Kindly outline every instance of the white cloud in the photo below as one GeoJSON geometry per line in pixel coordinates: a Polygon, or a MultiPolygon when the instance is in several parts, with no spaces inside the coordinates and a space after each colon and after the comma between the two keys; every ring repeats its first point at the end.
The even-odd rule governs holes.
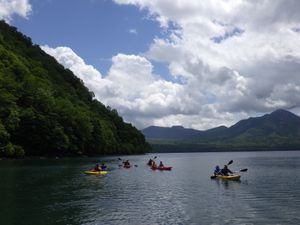
{"type": "Polygon", "coordinates": [[[137,30],[135,29],[129,29],[129,33],[133,34],[137,34],[137,30]]]}
{"type": "MultiPolygon", "coordinates": [[[[119,4],[131,4],[143,9],[147,9],[150,15],[155,18],[166,27],[171,23],[176,24],[175,28],[169,25],[170,36],[164,39],[155,39],[152,44],[147,54],[147,58],[168,64],[171,74],[175,77],[182,77],[186,82],[185,91],[189,90],[194,99],[196,94],[200,93],[206,97],[202,108],[209,106],[221,113],[229,112],[234,114],[239,113],[266,112],[280,108],[288,108],[299,107],[300,101],[298,97],[300,93],[299,71],[300,63],[300,36],[297,28],[300,23],[300,1],[294,0],[285,1],[281,0],[252,1],[248,0],[217,0],[213,1],[207,0],[198,1],[168,0],[162,1],[154,0],[114,0],[119,4]]],[[[191,113],[191,117],[197,115],[191,113]]]]}
{"type": "Polygon", "coordinates": [[[96,98],[105,104],[117,109],[126,120],[133,123],[140,128],[150,125],[153,123],[168,125],[168,118],[173,119],[169,115],[174,114],[181,115],[184,119],[191,113],[198,113],[199,107],[195,107],[203,98],[202,94],[197,95],[186,89],[185,85],[176,84],[162,80],[157,75],[153,74],[152,65],[148,60],[140,56],[119,54],[113,57],[112,61],[113,63],[106,77],[104,77],[93,67],[85,64],[85,62],[68,47],[63,47],[51,48],[43,45],[42,49],[49,54],[55,57],[60,63],[74,72],[79,78],[83,80],[86,86],[95,93],[96,98]]]}
{"type": "Polygon", "coordinates": [[[112,85],[110,81],[103,79],[101,73],[91,65],[87,65],[82,58],[79,57],[71,48],[67,47],[62,47],[52,48],[48,46],[41,46],[42,49],[48,54],[54,57],[60,63],[66,68],[70,69],[73,73],[83,81],[85,85],[90,90],[94,92],[96,98],[102,102],[105,102],[105,99],[102,98],[101,93],[104,92],[108,93],[108,95],[113,95],[115,91],[110,88],[111,84],[112,85]]]}
{"type": "Polygon", "coordinates": [[[191,1],[177,0],[113,0],[119,4],[131,4],[149,12],[150,17],[155,19],[171,34],[167,37],[154,39],[148,51],[143,56],[118,54],[112,58],[112,65],[107,75],[103,76],[91,66],[88,65],[69,48],[61,48],[51,49],[44,46],[44,50],[53,55],[63,64],[79,76],[96,95],[99,100],[117,109],[126,120],[133,123],[140,128],[153,124],[168,126],[178,124],[199,129],[205,129],[220,125],[230,125],[239,120],[253,114],[265,113],[280,108],[300,110],[300,34],[298,30],[300,26],[300,15],[297,11],[300,7],[300,0],[268,0],[262,1],[240,0],[195,0],[191,1]],[[182,83],[176,83],[164,80],[162,74],[154,74],[151,61],[157,61],[167,64],[171,75],[182,83]]]}
{"type": "Polygon", "coordinates": [[[41,46],[42,49],[50,55],[56,58],[58,62],[59,62],[67,68],[68,68],[74,72],[79,78],[85,82],[86,86],[90,88],[96,83],[100,81],[102,77],[101,73],[92,66],[90,65],[86,65],[83,59],[78,56],[78,55],[74,53],[72,49],[68,47],[63,47],[51,48],[48,46],[41,46]]]}
{"type": "Polygon", "coordinates": [[[32,9],[32,8],[28,0],[0,0],[0,19],[4,19],[9,21],[14,14],[27,18],[27,17],[30,13],[32,9]]]}

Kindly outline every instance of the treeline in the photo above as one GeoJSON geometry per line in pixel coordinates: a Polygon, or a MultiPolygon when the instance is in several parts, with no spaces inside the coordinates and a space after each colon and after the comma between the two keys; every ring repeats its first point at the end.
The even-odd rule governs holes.
{"type": "Polygon", "coordinates": [[[85,154],[89,155],[98,154],[125,154],[142,153],[150,149],[142,134],[130,124],[124,122],[115,109],[105,106],[94,98],[94,94],[85,87],[82,81],[73,74],[70,70],[66,69],[53,58],[42,51],[38,45],[33,45],[31,39],[18,32],[16,28],[7,25],[4,21],[0,21],[0,156],[13,157],[50,155],[48,156],[85,154]]]}
{"type": "Polygon", "coordinates": [[[154,143],[150,142],[152,149],[151,153],[164,153],[187,152],[225,152],[248,151],[265,151],[288,150],[299,150],[299,143],[294,143],[288,144],[284,143],[279,145],[258,144],[248,143],[239,143],[241,144],[233,143],[212,143],[214,142],[208,143],[180,143],[176,142],[172,143],[161,142],[163,143],[155,142],[154,143]]]}
{"type": "Polygon", "coordinates": [[[152,152],[166,152],[164,153],[173,152],[208,152],[213,151],[217,152],[236,151],[251,151],[286,150],[300,150],[300,140],[298,132],[295,135],[285,136],[274,133],[267,135],[263,135],[261,130],[256,129],[252,129],[247,132],[243,134],[233,138],[219,138],[211,139],[213,138],[189,139],[149,139],[147,140],[152,147],[152,152]]]}

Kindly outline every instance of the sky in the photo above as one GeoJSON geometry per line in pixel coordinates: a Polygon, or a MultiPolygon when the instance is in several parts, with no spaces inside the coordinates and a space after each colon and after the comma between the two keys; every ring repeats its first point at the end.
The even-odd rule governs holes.
{"type": "Polygon", "coordinates": [[[300,115],[300,0],[294,0],[164,0],[0,0],[0,17],[29,37],[47,53],[55,57],[58,62],[73,71],[95,95],[99,101],[117,110],[124,120],[141,129],[151,125],[162,126],[182,125],[185,127],[203,130],[222,125],[230,126],[242,119],[269,113],[277,109],[286,109],[300,115]]]}

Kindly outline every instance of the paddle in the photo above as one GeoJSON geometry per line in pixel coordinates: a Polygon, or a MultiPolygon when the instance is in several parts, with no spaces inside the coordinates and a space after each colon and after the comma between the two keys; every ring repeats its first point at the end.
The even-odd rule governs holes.
{"type": "Polygon", "coordinates": [[[227,165],[227,166],[232,164],[233,162],[233,160],[230,160],[227,165]]]}
{"type": "MultiPolygon", "coordinates": [[[[233,160],[230,160],[227,164],[227,166],[232,164],[233,162],[233,160]]],[[[216,177],[218,176],[214,175],[210,177],[212,178],[210,179],[213,179],[218,178],[216,177]]]]}

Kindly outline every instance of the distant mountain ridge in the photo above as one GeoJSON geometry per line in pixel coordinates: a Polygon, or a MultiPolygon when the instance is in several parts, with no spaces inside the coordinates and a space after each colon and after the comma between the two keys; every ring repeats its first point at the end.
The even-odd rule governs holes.
{"type": "Polygon", "coordinates": [[[162,127],[155,126],[151,126],[142,130],[142,132],[146,138],[161,139],[189,139],[197,137],[197,136],[202,134],[203,131],[201,131],[193,129],[185,128],[182,126],[162,127]]]}
{"type": "Polygon", "coordinates": [[[264,115],[260,117],[250,118],[242,120],[230,127],[222,126],[203,131],[192,129],[188,129],[181,127],[173,127],[169,128],[163,127],[157,127],[153,126],[143,129],[142,132],[155,149],[156,144],[161,147],[170,145],[178,147],[178,145],[192,145],[196,150],[205,148],[224,149],[236,148],[247,149],[251,148],[274,149],[281,148],[296,149],[300,149],[300,117],[286,110],[280,109],[268,114],[264,115]]]}
{"type": "Polygon", "coordinates": [[[269,134],[274,132],[282,134],[286,134],[287,133],[292,134],[300,129],[300,117],[288,111],[280,109],[269,114],[259,117],[245,119],[238,122],[229,128],[225,126],[221,126],[214,128],[206,130],[198,130],[189,128],[185,128],[182,126],[162,127],[156,126],[151,126],[146,128],[141,131],[147,139],[188,139],[204,137],[221,137],[225,138],[234,137],[238,136],[244,133],[249,133],[253,129],[257,129],[259,128],[263,130],[265,134],[269,134]]]}
{"type": "Polygon", "coordinates": [[[289,135],[299,135],[300,129],[300,117],[288,111],[280,109],[268,114],[261,117],[251,118],[245,119],[247,120],[242,120],[235,124],[229,128],[227,133],[228,137],[237,137],[241,135],[257,135],[259,131],[259,135],[263,136],[275,134],[286,136],[289,135]]]}

